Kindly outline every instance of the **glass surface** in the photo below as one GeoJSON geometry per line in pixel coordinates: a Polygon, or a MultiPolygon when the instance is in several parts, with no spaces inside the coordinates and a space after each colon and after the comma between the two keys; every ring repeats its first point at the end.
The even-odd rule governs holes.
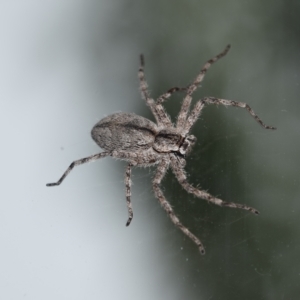
{"type": "MultiPolygon", "coordinates": [[[[51,1],[7,2],[0,11],[1,106],[0,113],[2,143],[0,228],[0,299],[6,299],[192,299],[297,299],[299,294],[300,206],[300,144],[299,1],[194,1],[157,1],[51,1]],[[205,244],[206,255],[201,257],[196,246],[175,227],[154,197],[151,184],[155,168],[134,168],[132,198],[134,217],[131,225],[126,229],[127,212],[125,197],[124,176],[126,163],[109,158],[75,168],[61,186],[48,188],[45,183],[57,181],[72,161],[101,151],[90,138],[90,130],[96,122],[105,116],[117,111],[132,112],[154,120],[140,95],[137,74],[140,52],[145,55],[146,65],[145,70],[151,95],[155,98],[173,86],[185,86],[193,80],[205,62],[223,50],[229,42],[232,46],[228,54],[212,66],[193,99],[193,105],[203,96],[214,96],[248,103],[265,123],[278,127],[276,131],[264,130],[243,108],[207,106],[191,131],[199,140],[187,160],[186,169],[190,183],[222,199],[252,206],[261,211],[259,216],[235,209],[217,207],[186,193],[169,170],[162,184],[163,191],[181,221],[205,244]]],[[[175,122],[184,93],[177,93],[164,106],[175,122]]]]}

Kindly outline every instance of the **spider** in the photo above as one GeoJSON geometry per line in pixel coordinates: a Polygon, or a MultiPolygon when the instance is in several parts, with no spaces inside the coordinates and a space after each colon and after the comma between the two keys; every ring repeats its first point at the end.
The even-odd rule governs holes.
{"type": "Polygon", "coordinates": [[[188,192],[197,197],[219,206],[243,209],[257,215],[259,213],[256,209],[243,204],[224,201],[211,195],[205,191],[198,189],[188,183],[184,168],[186,164],[185,158],[190,152],[197,138],[189,133],[192,127],[197,120],[202,110],[206,104],[212,104],[245,108],[258,123],[266,129],[277,129],[274,127],[265,125],[262,121],[246,103],[212,97],[206,97],[197,101],[191,112],[190,110],[192,95],[200,84],[211,65],[227,54],[230,48],[228,44],[223,51],[205,63],[199,74],[191,84],[184,88],[173,87],[155,101],[149,95],[148,86],[144,74],[144,56],[140,55],[140,66],[138,74],[142,96],[154,115],[156,123],[133,113],[115,113],[102,119],[92,128],[91,135],[93,140],[106,151],[73,161],[60,179],[54,183],[48,183],[47,186],[59,186],[74,167],[92,161],[109,156],[124,160],[128,162],[125,175],[126,199],[128,214],[127,226],[129,226],[133,218],[133,213],[131,201],[131,171],[133,166],[149,166],[158,165],[152,183],[155,196],[161,205],[170,217],[172,222],[188,237],[197,245],[201,254],[205,254],[205,250],[201,241],[183,225],[175,214],[171,206],[165,197],[160,187],[163,178],[170,167],[181,186],[188,192]],[[176,91],[185,91],[186,93],[176,123],[173,123],[162,105],[176,91]]]}

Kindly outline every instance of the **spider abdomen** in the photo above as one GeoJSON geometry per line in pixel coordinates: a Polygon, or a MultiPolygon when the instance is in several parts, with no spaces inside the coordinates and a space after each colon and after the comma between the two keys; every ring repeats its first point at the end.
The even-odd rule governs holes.
{"type": "Polygon", "coordinates": [[[97,123],[93,128],[91,132],[92,137],[97,144],[102,148],[108,151],[133,151],[137,152],[144,151],[152,147],[158,130],[156,124],[145,118],[132,113],[115,113],[104,118],[97,123]]]}

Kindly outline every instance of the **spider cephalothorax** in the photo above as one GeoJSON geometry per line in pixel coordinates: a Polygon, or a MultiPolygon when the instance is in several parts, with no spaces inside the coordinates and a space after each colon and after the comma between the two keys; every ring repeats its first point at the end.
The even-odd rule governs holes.
{"type": "Polygon", "coordinates": [[[153,114],[157,124],[145,118],[131,113],[115,113],[104,118],[93,127],[91,134],[95,142],[106,151],[73,162],[57,182],[47,184],[47,186],[59,185],[75,166],[108,156],[128,161],[125,178],[127,207],[129,216],[125,226],[129,225],[133,217],[131,201],[131,170],[133,166],[149,166],[157,164],[157,170],[153,180],[153,186],[154,194],[170,217],[173,223],[197,245],[201,253],[206,253],[200,240],[185,227],[177,217],[169,203],[164,196],[160,186],[167,170],[170,166],[179,183],[188,192],[211,203],[221,206],[244,209],[255,214],[260,213],[255,209],[246,205],[230,202],[226,202],[190,185],[187,180],[184,168],[186,163],[185,157],[191,150],[197,138],[189,133],[193,125],[197,120],[204,106],[210,104],[241,107],[246,109],[260,125],[267,129],[275,129],[274,127],[265,125],[262,121],[246,103],[239,102],[211,97],[206,97],[197,101],[194,107],[190,112],[192,96],[202,80],[210,66],[229,51],[229,44],[220,54],[207,61],[194,81],[186,88],[174,87],[154,101],[149,95],[146,81],[144,77],[144,59],[141,55],[141,63],[139,71],[140,87],[142,95],[153,114]],[[162,105],[175,91],[187,91],[183,102],[175,125],[172,122],[162,105]]]}

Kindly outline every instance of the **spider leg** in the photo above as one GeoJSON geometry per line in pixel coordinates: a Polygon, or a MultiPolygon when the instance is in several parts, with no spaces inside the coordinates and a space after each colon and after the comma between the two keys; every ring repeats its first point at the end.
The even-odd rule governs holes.
{"type": "Polygon", "coordinates": [[[61,184],[62,182],[71,171],[74,167],[85,163],[91,162],[104,157],[111,155],[111,153],[107,152],[100,152],[102,153],[95,154],[88,157],[77,160],[71,163],[71,164],[58,181],[54,183],[49,183],[45,185],[47,186],[57,186],[61,184]]]}
{"type": "Polygon", "coordinates": [[[276,129],[275,127],[266,125],[255,113],[251,107],[246,103],[234,101],[232,100],[228,100],[212,97],[206,97],[204,98],[199,100],[195,105],[193,109],[189,115],[186,121],[183,129],[182,132],[183,135],[186,135],[190,130],[193,125],[197,120],[205,104],[213,104],[218,105],[220,104],[226,106],[233,106],[243,108],[245,108],[251,115],[260,125],[266,129],[270,129],[274,130],[276,129]]]}
{"type": "Polygon", "coordinates": [[[212,97],[206,97],[200,100],[200,101],[206,104],[213,104],[218,105],[220,104],[226,106],[233,106],[243,108],[245,108],[250,114],[260,125],[266,129],[270,129],[274,130],[277,128],[275,127],[266,125],[255,113],[251,107],[246,103],[234,101],[232,100],[228,100],[212,97]]]}
{"type": "Polygon", "coordinates": [[[182,133],[184,136],[188,133],[193,125],[197,120],[201,112],[205,105],[201,100],[197,102],[187,118],[183,128],[182,133]]]}
{"type": "Polygon", "coordinates": [[[161,157],[161,155],[154,151],[150,152],[145,155],[132,152],[124,151],[113,151],[111,154],[112,157],[115,158],[127,161],[133,166],[138,166],[136,165],[143,166],[149,166],[157,163],[161,157]]]}
{"type": "Polygon", "coordinates": [[[163,125],[168,127],[172,127],[172,123],[169,117],[161,104],[156,104],[154,100],[150,97],[148,89],[148,85],[145,78],[144,71],[144,57],[142,54],[140,57],[140,66],[139,70],[138,75],[140,82],[140,88],[142,96],[146,102],[146,103],[150,108],[158,124],[159,125],[163,125]]]}
{"type": "Polygon", "coordinates": [[[236,203],[223,201],[223,200],[215,197],[204,191],[197,189],[187,182],[187,178],[185,174],[185,172],[183,168],[178,161],[175,155],[171,153],[170,158],[171,156],[171,166],[172,170],[181,186],[189,193],[193,194],[194,195],[199,198],[201,198],[207,200],[207,201],[219,206],[226,207],[237,208],[249,211],[254,214],[258,215],[259,213],[256,209],[245,205],[236,203]]]}
{"type": "Polygon", "coordinates": [[[222,52],[206,62],[202,68],[199,74],[188,88],[186,97],[184,98],[180,112],[178,116],[177,121],[176,127],[179,128],[183,128],[184,125],[187,117],[191,102],[192,98],[192,95],[202,81],[207,71],[213,63],[214,63],[221,58],[226,55],[230,48],[230,45],[227,45],[225,49],[222,52]]]}
{"type": "Polygon", "coordinates": [[[181,91],[185,91],[189,88],[187,87],[182,88],[178,87],[174,87],[170,89],[167,92],[163,94],[156,100],[156,104],[161,104],[165,101],[170,98],[172,94],[179,91],[179,92],[181,91]]]}
{"type": "Polygon", "coordinates": [[[176,215],[175,215],[173,210],[171,206],[164,196],[162,191],[160,187],[161,182],[169,166],[170,161],[165,159],[161,161],[157,168],[157,170],[155,176],[153,180],[153,187],[156,198],[158,199],[161,205],[170,217],[175,226],[177,227],[187,236],[197,245],[199,249],[201,254],[205,254],[205,250],[200,240],[193,234],[181,223],[176,215]]]}
{"type": "Polygon", "coordinates": [[[126,195],[126,200],[128,212],[128,219],[126,225],[127,226],[129,226],[133,218],[133,213],[131,199],[131,171],[133,164],[129,163],[126,169],[125,177],[126,195]]]}

